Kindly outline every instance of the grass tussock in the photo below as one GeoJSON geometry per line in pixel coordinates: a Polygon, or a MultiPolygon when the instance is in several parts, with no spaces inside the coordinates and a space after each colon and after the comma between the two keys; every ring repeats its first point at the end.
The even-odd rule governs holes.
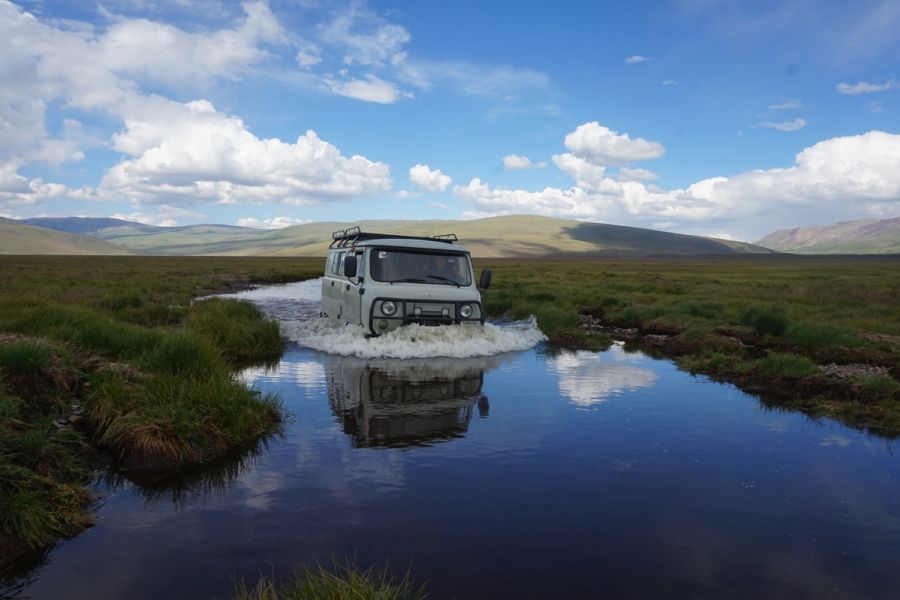
{"type": "Polygon", "coordinates": [[[320,566],[313,568],[303,567],[297,568],[288,580],[279,584],[269,577],[261,577],[254,587],[248,587],[243,580],[235,583],[235,600],[424,600],[427,596],[424,586],[418,587],[413,584],[409,571],[399,579],[392,577],[387,570],[379,570],[374,567],[363,571],[348,562],[343,565],[336,564],[330,569],[320,566]]]}
{"type": "Polygon", "coordinates": [[[260,310],[254,305],[248,302],[229,299],[211,298],[193,304],[187,315],[187,324],[189,328],[212,340],[217,349],[233,362],[239,364],[276,358],[280,355],[283,348],[283,342],[276,322],[265,319],[260,310]]]}
{"type": "Polygon", "coordinates": [[[122,373],[108,373],[95,379],[91,415],[97,429],[98,441],[111,449],[125,468],[136,470],[178,469],[218,459],[234,448],[250,444],[257,439],[274,431],[281,419],[280,401],[272,395],[261,395],[233,379],[223,370],[213,371],[206,374],[190,375],[174,373],[155,373],[138,382],[129,379],[122,373]]]}
{"type": "Polygon", "coordinates": [[[250,304],[216,299],[190,306],[194,296],[232,289],[235,281],[286,282],[317,276],[321,271],[320,259],[217,259],[117,257],[5,257],[0,264],[0,407],[0,568],[22,548],[44,546],[59,538],[75,534],[90,524],[87,459],[97,446],[109,448],[125,468],[161,470],[170,474],[187,466],[211,462],[252,444],[278,428],[282,413],[277,398],[256,394],[233,376],[234,364],[276,357],[282,348],[276,324],[268,321],[250,304]]]}

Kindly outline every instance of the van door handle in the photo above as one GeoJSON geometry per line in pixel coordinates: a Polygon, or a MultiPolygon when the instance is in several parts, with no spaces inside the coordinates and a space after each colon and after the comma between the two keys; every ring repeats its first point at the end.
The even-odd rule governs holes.
{"type": "Polygon", "coordinates": [[[345,291],[349,291],[350,287],[350,283],[346,284],[345,291]]]}
{"type": "Polygon", "coordinates": [[[331,283],[331,287],[334,287],[334,282],[332,279],[331,283]]]}

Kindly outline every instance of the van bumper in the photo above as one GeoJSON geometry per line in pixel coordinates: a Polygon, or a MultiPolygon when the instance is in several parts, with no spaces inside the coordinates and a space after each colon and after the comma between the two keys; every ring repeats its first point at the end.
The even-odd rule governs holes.
{"type": "Polygon", "coordinates": [[[384,297],[378,297],[373,300],[370,306],[368,324],[372,335],[377,335],[391,331],[408,324],[417,324],[427,326],[458,325],[464,323],[484,323],[484,308],[479,300],[452,301],[403,299],[384,297]],[[388,301],[394,302],[396,309],[390,316],[381,311],[382,304],[388,301]],[[463,317],[461,313],[465,304],[471,307],[471,313],[469,317],[463,317]]]}

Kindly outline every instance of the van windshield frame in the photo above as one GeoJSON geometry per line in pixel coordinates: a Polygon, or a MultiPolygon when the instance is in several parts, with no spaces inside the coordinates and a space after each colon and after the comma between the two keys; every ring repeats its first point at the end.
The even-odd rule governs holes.
{"type": "Polygon", "coordinates": [[[376,247],[370,250],[369,269],[369,277],[376,281],[388,283],[407,283],[449,285],[460,287],[469,287],[472,282],[471,266],[468,254],[463,252],[446,252],[414,248],[376,247]]]}

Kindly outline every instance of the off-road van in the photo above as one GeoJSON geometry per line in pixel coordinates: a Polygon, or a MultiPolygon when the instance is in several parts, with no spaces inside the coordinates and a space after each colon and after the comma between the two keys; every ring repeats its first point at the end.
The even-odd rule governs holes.
{"type": "Polygon", "coordinates": [[[479,292],[490,285],[491,273],[489,269],[484,270],[477,285],[469,252],[458,244],[455,234],[427,237],[420,237],[362,232],[359,227],[333,232],[323,278],[321,308],[322,316],[340,323],[364,325],[370,335],[379,335],[407,324],[446,325],[470,322],[484,323],[484,313],[479,292]]]}

